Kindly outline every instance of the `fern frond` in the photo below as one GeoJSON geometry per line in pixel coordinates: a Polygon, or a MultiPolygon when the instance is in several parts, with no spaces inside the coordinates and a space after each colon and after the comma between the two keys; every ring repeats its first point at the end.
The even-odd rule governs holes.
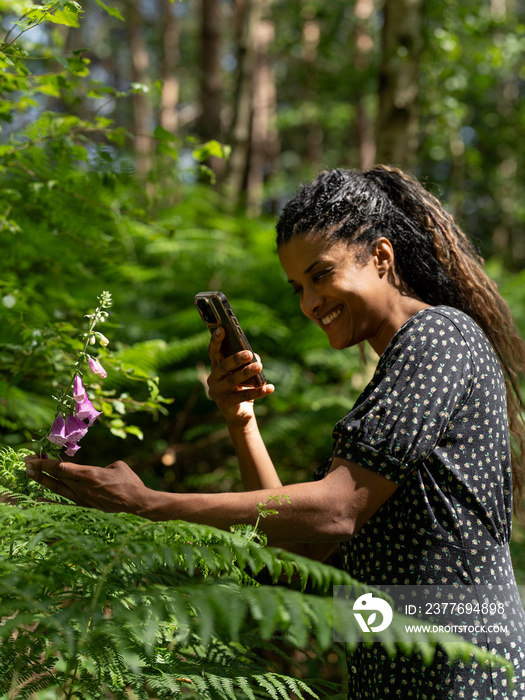
{"type": "MultiPolygon", "coordinates": [[[[146,700],[148,683],[162,700],[189,693],[202,698],[262,697],[287,698],[291,691],[298,697],[315,697],[320,686],[279,674],[279,669],[258,659],[256,649],[285,638],[290,648],[301,649],[312,643],[320,653],[333,647],[333,632],[339,624],[351,648],[364,640],[350,605],[339,602],[334,611],[333,585],[351,585],[357,596],[369,589],[356,583],[347,573],[279,549],[263,547],[239,534],[179,521],[156,524],[134,516],[108,513],[53,503],[37,503],[31,507],[3,506],[0,512],[0,687],[9,692],[27,687],[57,688],[71,682],[86,699],[105,697],[106,692],[123,699],[127,685],[146,700]],[[279,585],[261,585],[254,578],[265,569],[279,585]],[[282,583],[283,577],[290,581],[299,575],[303,590],[282,583]]],[[[405,633],[405,617],[397,615],[381,640],[391,654],[400,648],[407,654],[419,652],[427,661],[432,658],[437,641],[453,660],[471,654],[480,662],[495,661],[494,657],[451,635],[419,635],[415,641],[405,633]]]]}

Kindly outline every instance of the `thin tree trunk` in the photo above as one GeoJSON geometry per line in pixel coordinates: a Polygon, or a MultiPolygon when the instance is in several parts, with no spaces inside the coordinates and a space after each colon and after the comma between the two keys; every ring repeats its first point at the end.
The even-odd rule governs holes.
{"type": "MultiPolygon", "coordinates": [[[[317,87],[317,71],[318,49],[321,36],[321,25],[314,8],[308,0],[301,0],[301,14],[305,19],[302,29],[302,47],[301,56],[306,66],[307,81],[303,88],[304,97],[305,101],[315,104],[317,87]]],[[[318,120],[313,120],[303,125],[306,131],[306,148],[305,159],[308,166],[317,171],[323,161],[324,131],[318,120]]]]}
{"type": "MultiPolygon", "coordinates": [[[[153,122],[153,114],[149,95],[146,91],[133,94],[133,117],[134,121],[136,172],[141,177],[145,177],[151,165],[151,151],[152,147],[151,130],[153,122]]],[[[147,86],[149,82],[148,70],[149,64],[149,58],[146,44],[142,32],[144,22],[140,12],[139,0],[129,0],[127,24],[129,36],[131,53],[131,73],[133,83],[139,83],[147,86]]]]}
{"type": "Polygon", "coordinates": [[[201,79],[200,88],[201,114],[199,121],[199,131],[204,139],[219,139],[221,132],[221,97],[222,89],[220,55],[221,41],[221,25],[222,21],[221,0],[201,0],[201,79]]]}
{"type": "Polygon", "coordinates": [[[376,127],[377,161],[391,164],[410,169],[415,162],[418,145],[418,69],[422,43],[422,0],[385,0],[384,9],[384,20],[382,32],[382,59],[380,73],[379,98],[379,109],[376,127]]]}
{"type": "MultiPolygon", "coordinates": [[[[520,201],[520,194],[518,185],[520,165],[519,160],[519,150],[504,142],[498,147],[498,155],[501,159],[498,168],[498,176],[495,181],[494,198],[499,204],[498,220],[493,231],[493,250],[496,255],[503,256],[510,268],[521,269],[525,258],[525,244],[520,226],[516,219],[514,203],[520,201]]],[[[514,75],[502,76],[498,83],[498,111],[504,121],[511,123],[519,111],[521,81],[519,73],[519,66],[517,66],[514,75]]],[[[492,17],[499,22],[506,22],[510,25],[513,20],[518,24],[514,5],[506,0],[491,0],[490,4],[492,17]]]]}
{"type": "Polygon", "coordinates": [[[233,202],[237,202],[243,190],[249,158],[254,85],[255,50],[257,31],[260,20],[262,8],[262,0],[245,0],[237,5],[241,14],[240,22],[241,26],[238,51],[238,74],[231,139],[232,152],[228,164],[225,182],[227,194],[232,198],[233,202]]]}
{"type": "MultiPolygon", "coordinates": [[[[221,47],[222,15],[221,0],[201,0],[201,29],[200,44],[201,66],[200,91],[200,114],[198,122],[198,130],[204,140],[222,140],[221,108],[222,86],[222,80],[220,56],[221,47]]],[[[223,159],[212,156],[207,161],[208,166],[214,172],[216,181],[222,181],[226,168],[226,163],[223,159]]]]}
{"type": "Polygon", "coordinates": [[[179,98],[179,81],[177,73],[177,68],[179,61],[179,47],[180,29],[178,20],[175,14],[174,7],[180,0],[160,0],[160,14],[163,23],[162,30],[162,44],[163,50],[161,64],[161,73],[162,85],[160,107],[160,123],[163,128],[173,133],[177,131],[178,123],[177,109],[179,98]]]}
{"type": "MultiPolygon", "coordinates": [[[[354,36],[356,54],[355,63],[356,73],[364,73],[370,69],[370,58],[374,45],[372,34],[370,28],[370,21],[375,9],[373,0],[356,0],[354,11],[356,18],[356,26],[354,36]]],[[[365,101],[362,88],[355,95],[354,99],[356,110],[356,129],[358,142],[360,166],[363,170],[371,168],[375,164],[376,146],[373,122],[365,101]]]]}
{"type": "Polygon", "coordinates": [[[277,99],[275,81],[269,52],[269,48],[275,34],[274,23],[268,19],[264,19],[258,25],[256,33],[256,51],[251,132],[251,146],[247,177],[247,210],[249,214],[255,216],[261,213],[263,198],[263,190],[265,179],[269,176],[278,153],[278,135],[275,128],[276,106],[277,99]]]}

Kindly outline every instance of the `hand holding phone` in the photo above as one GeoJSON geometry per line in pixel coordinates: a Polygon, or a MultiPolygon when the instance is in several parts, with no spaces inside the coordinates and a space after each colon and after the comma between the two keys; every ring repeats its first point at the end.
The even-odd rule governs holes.
{"type": "MultiPolygon", "coordinates": [[[[219,327],[224,328],[225,334],[221,347],[222,354],[226,358],[242,351],[249,351],[253,358],[244,364],[248,364],[256,358],[246,337],[225,295],[219,291],[199,292],[194,298],[194,302],[204,322],[212,334],[219,327]]],[[[252,386],[261,387],[267,383],[262,371],[245,380],[244,384],[252,386]]]]}
{"type": "Polygon", "coordinates": [[[195,304],[204,322],[212,334],[209,349],[211,364],[211,372],[207,380],[209,395],[217,404],[230,428],[247,426],[254,418],[254,400],[271,394],[275,389],[272,385],[266,383],[261,364],[253,352],[225,296],[220,292],[202,292],[195,297],[195,304]]]}

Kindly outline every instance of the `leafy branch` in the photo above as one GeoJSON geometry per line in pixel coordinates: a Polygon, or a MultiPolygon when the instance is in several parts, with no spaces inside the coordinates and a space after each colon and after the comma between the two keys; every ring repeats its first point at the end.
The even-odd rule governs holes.
{"type": "Polygon", "coordinates": [[[53,0],[45,5],[37,7],[32,7],[17,20],[13,24],[7,33],[0,47],[3,52],[5,48],[14,45],[23,34],[36,27],[48,20],[70,25],[83,11],[82,7],[73,0],[53,0]],[[9,37],[13,31],[15,26],[23,27],[19,34],[9,41],[9,37]],[[62,11],[62,17],[53,17],[53,13],[58,13],[62,11]]]}

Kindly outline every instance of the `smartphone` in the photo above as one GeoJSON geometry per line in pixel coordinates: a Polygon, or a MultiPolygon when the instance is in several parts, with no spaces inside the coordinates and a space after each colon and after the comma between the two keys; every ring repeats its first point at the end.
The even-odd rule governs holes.
{"type": "MultiPolygon", "coordinates": [[[[221,350],[224,356],[226,357],[246,349],[254,355],[249,343],[225,295],[219,291],[205,291],[195,295],[194,302],[201,317],[212,334],[220,325],[224,328],[226,333],[222,343],[221,350]]],[[[266,383],[265,374],[261,372],[245,381],[246,385],[262,386],[266,383]]]]}

